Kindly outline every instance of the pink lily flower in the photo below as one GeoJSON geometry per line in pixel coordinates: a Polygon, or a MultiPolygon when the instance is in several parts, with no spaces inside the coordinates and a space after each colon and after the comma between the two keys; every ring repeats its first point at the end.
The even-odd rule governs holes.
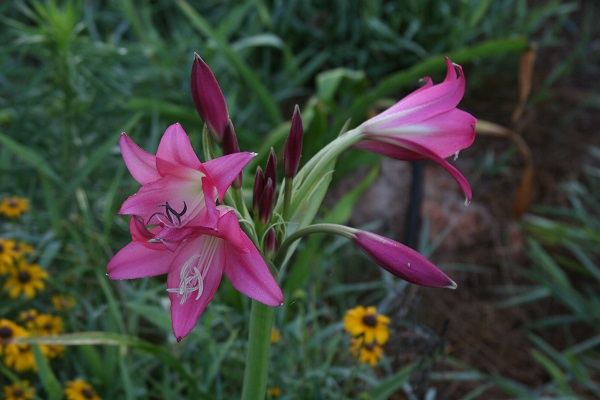
{"type": "Polygon", "coordinates": [[[270,306],[280,306],[283,301],[283,294],[261,255],[252,242],[241,229],[234,211],[220,205],[217,209],[219,213],[217,230],[199,228],[178,246],[174,252],[170,251],[161,243],[153,242],[152,238],[161,230],[170,229],[158,226],[148,232],[144,223],[133,216],[130,222],[132,241],[122,249],[112,258],[107,267],[108,276],[112,279],[133,279],[168,274],[167,289],[171,302],[172,329],[178,342],[193,329],[202,313],[213,298],[224,273],[238,291],[253,299],[270,306]]]}
{"type": "Polygon", "coordinates": [[[394,275],[411,283],[429,287],[446,288],[455,289],[457,286],[455,282],[418,252],[402,244],[385,237],[369,232],[346,227],[346,231],[350,232],[354,243],[358,245],[364,253],[368,255],[378,265],[394,275]]]}
{"type": "Polygon", "coordinates": [[[230,185],[255,154],[244,152],[232,154],[201,163],[192,148],[189,138],[180,124],[173,124],[165,132],[160,142],[156,155],[145,152],[124,133],[120,139],[120,148],[126,165],[132,175],[142,186],[137,193],[129,197],[122,205],[119,214],[140,216],[146,225],[162,225],[170,229],[157,236],[157,240],[176,242],[182,240],[189,233],[184,228],[204,227],[213,229],[217,227],[218,215],[215,202],[217,198],[221,201],[230,185]]]}
{"type": "Polygon", "coordinates": [[[465,194],[468,204],[472,197],[471,189],[465,177],[454,167],[444,159],[450,156],[457,155],[459,151],[470,146],[474,140],[476,119],[469,114],[456,108],[465,93],[465,80],[463,71],[460,65],[454,64],[446,57],[448,70],[444,82],[434,85],[429,77],[424,78],[426,84],[401,100],[390,108],[359,126],[366,136],[355,146],[362,149],[400,160],[432,159],[446,169],[455,179],[465,194]]]}

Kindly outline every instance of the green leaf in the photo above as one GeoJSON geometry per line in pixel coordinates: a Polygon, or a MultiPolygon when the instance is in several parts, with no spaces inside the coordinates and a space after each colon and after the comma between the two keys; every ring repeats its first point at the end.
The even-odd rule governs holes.
{"type": "Polygon", "coordinates": [[[369,399],[376,400],[386,400],[390,398],[390,396],[408,382],[414,371],[418,367],[418,362],[413,362],[402,369],[389,378],[384,381],[375,388],[368,392],[369,396],[369,399]]]}
{"type": "Polygon", "coordinates": [[[41,174],[51,179],[55,183],[61,185],[62,183],[61,179],[46,160],[41,155],[12,139],[4,134],[0,133],[0,142],[10,150],[18,157],[36,169],[41,174]]]}
{"type": "Polygon", "coordinates": [[[43,386],[48,395],[48,400],[59,400],[63,398],[62,386],[54,374],[48,362],[38,346],[32,343],[32,349],[34,354],[38,375],[43,386]]]}

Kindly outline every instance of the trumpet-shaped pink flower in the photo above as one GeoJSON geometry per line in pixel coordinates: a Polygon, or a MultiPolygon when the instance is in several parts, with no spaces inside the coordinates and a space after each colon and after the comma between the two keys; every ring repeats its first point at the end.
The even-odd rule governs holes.
{"type": "Polygon", "coordinates": [[[132,241],[117,253],[107,265],[109,279],[133,279],[168,274],[167,289],[171,302],[172,329],[178,341],[187,335],[193,328],[208,304],[213,298],[224,273],[237,290],[249,297],[270,306],[280,306],[283,301],[283,294],[262,257],[252,242],[240,228],[235,212],[220,205],[217,209],[219,213],[217,230],[199,228],[193,231],[173,252],[166,248],[163,243],[153,241],[154,236],[167,228],[158,226],[149,231],[145,227],[144,223],[133,216],[130,223],[132,241]]]}
{"type": "Polygon", "coordinates": [[[457,287],[456,283],[423,256],[414,250],[402,244],[382,236],[370,232],[349,228],[345,229],[353,234],[352,240],[378,265],[394,275],[409,282],[423,286],[454,289],[457,287]]]}
{"type": "Polygon", "coordinates": [[[444,82],[434,85],[429,77],[424,78],[426,84],[407,96],[385,111],[363,123],[360,127],[365,136],[356,146],[357,147],[393,158],[403,160],[430,159],[438,163],[451,173],[465,194],[468,203],[471,199],[472,195],[468,182],[460,172],[444,159],[471,145],[475,137],[475,118],[469,114],[456,108],[465,93],[465,80],[462,68],[446,58],[448,71],[444,82]]]}
{"type": "Polygon", "coordinates": [[[188,232],[176,229],[197,227],[216,228],[218,216],[215,199],[222,200],[230,185],[255,154],[242,152],[220,157],[204,163],[200,162],[193,150],[189,138],[180,124],[174,124],[167,129],[161,140],[156,155],[149,154],[139,147],[124,133],[120,139],[120,148],[127,167],[132,175],[142,186],[137,193],[129,197],[123,204],[119,212],[121,214],[140,216],[146,225],[162,225],[171,229],[163,231],[161,236],[157,234],[157,239],[175,241],[183,239],[188,232]]]}

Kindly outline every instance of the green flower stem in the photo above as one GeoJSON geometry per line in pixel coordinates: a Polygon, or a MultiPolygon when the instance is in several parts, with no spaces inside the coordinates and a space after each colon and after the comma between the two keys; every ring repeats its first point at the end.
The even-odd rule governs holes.
{"type": "Polygon", "coordinates": [[[295,184],[293,189],[294,201],[292,201],[292,211],[293,213],[299,202],[308,195],[313,186],[324,174],[328,173],[331,168],[331,163],[335,161],[338,156],[344,151],[361,140],[363,136],[363,132],[359,129],[354,129],[341,135],[322,149],[306,163],[296,176],[295,180],[295,184]]]}
{"type": "Polygon", "coordinates": [[[326,233],[333,234],[345,237],[349,239],[354,239],[353,229],[342,225],[323,223],[321,224],[314,224],[298,230],[296,231],[286,238],[280,246],[273,263],[280,266],[284,258],[285,259],[288,248],[296,241],[311,234],[320,233],[326,233]]]}
{"type": "Polygon", "coordinates": [[[287,221],[288,219],[289,221],[289,212],[292,194],[292,191],[294,178],[287,178],[286,176],[284,186],[283,210],[283,219],[287,221]]]}
{"type": "Polygon", "coordinates": [[[274,314],[274,307],[268,306],[254,300],[252,302],[250,317],[250,327],[244,377],[242,395],[242,400],[249,400],[264,399],[266,395],[266,391],[271,341],[271,331],[274,314]]]}

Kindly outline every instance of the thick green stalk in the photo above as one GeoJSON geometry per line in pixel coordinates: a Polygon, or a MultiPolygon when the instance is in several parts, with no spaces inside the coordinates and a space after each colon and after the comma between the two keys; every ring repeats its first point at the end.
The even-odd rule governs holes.
{"type": "Polygon", "coordinates": [[[271,331],[274,314],[274,307],[268,306],[254,300],[252,302],[250,318],[250,328],[242,394],[242,400],[249,400],[264,399],[266,395],[266,390],[270,355],[271,337],[271,331]]]}

